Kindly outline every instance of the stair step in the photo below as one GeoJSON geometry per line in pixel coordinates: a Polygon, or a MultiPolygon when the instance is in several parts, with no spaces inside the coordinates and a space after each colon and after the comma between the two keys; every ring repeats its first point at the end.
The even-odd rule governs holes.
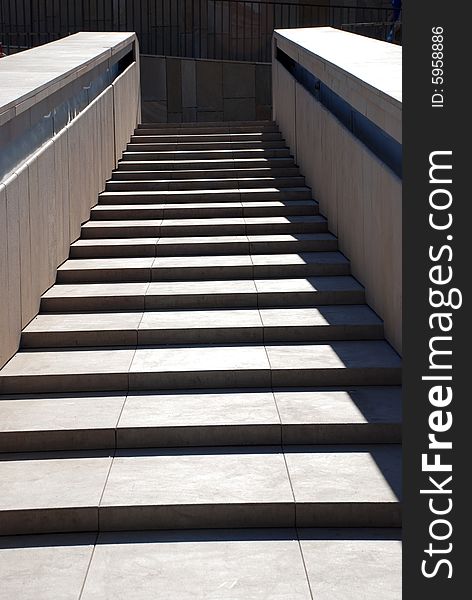
{"type": "Polygon", "coordinates": [[[188,135],[208,135],[215,134],[222,135],[227,134],[231,135],[240,134],[264,134],[271,133],[280,134],[278,127],[272,124],[260,126],[242,125],[236,127],[226,126],[222,126],[221,124],[201,123],[191,128],[179,127],[168,128],[161,126],[165,124],[160,123],[153,126],[155,127],[140,127],[134,131],[135,135],[171,135],[175,136],[188,135]]]}
{"type": "Polygon", "coordinates": [[[289,277],[299,277],[329,275],[349,275],[349,262],[340,252],[309,252],[297,254],[226,255],[194,256],[170,256],[131,258],[70,259],[58,268],[57,283],[85,283],[143,281],[176,281],[186,279],[215,279],[289,277]]]}
{"type": "Polygon", "coordinates": [[[263,217],[173,219],[161,220],[127,220],[89,221],[82,226],[82,238],[87,239],[96,238],[149,237],[175,237],[226,235],[258,235],[312,233],[318,233],[327,232],[327,222],[325,218],[318,215],[312,216],[295,216],[287,217],[283,216],[263,217]]]}
{"type": "Polygon", "coordinates": [[[312,215],[319,213],[318,203],[312,200],[255,200],[248,202],[229,201],[219,202],[213,200],[209,202],[185,202],[153,204],[149,203],[141,204],[100,204],[91,209],[91,220],[120,220],[202,218],[210,218],[256,216],[279,216],[312,215]]]}
{"type": "Polygon", "coordinates": [[[175,135],[198,134],[229,134],[233,135],[239,133],[249,133],[253,134],[264,133],[279,133],[278,127],[274,124],[270,123],[266,124],[241,124],[237,126],[231,126],[230,124],[212,123],[198,123],[191,127],[182,126],[178,127],[165,127],[165,124],[160,123],[152,125],[140,126],[134,131],[135,135],[175,135]]]}
{"type": "Polygon", "coordinates": [[[211,126],[224,130],[228,129],[232,132],[239,127],[244,127],[248,126],[254,128],[270,126],[277,126],[274,120],[254,120],[244,121],[240,121],[218,121],[204,122],[168,123],[157,123],[151,122],[138,124],[137,131],[158,127],[172,131],[177,130],[192,130],[207,126],[211,126]]]}
{"type": "Polygon", "coordinates": [[[133,238],[86,239],[80,239],[73,243],[70,248],[70,258],[110,258],[155,257],[157,254],[157,248],[158,238],[133,238]]]}
{"type": "Polygon", "coordinates": [[[91,313],[40,314],[31,321],[22,332],[21,348],[44,348],[86,346],[120,346],[162,344],[199,344],[283,342],[288,341],[353,340],[378,339],[383,338],[383,323],[367,305],[343,306],[306,307],[176,310],[91,313]]]}
{"type": "MultiPolygon", "coordinates": [[[[294,165],[284,167],[252,167],[240,169],[236,168],[215,168],[199,169],[159,170],[160,179],[185,180],[183,179],[198,180],[204,180],[208,178],[230,179],[239,178],[270,177],[289,177],[300,176],[299,166],[294,165]]],[[[156,170],[142,170],[135,168],[131,165],[129,169],[125,170],[118,169],[113,172],[112,177],[114,181],[129,180],[134,180],[139,181],[156,179],[156,170]]]]}
{"type": "Polygon", "coordinates": [[[2,582],[5,598],[21,597],[38,599],[38,589],[57,595],[57,589],[67,589],[68,597],[89,600],[112,598],[117,600],[161,598],[205,600],[211,598],[243,598],[281,600],[332,600],[336,599],[365,600],[379,599],[396,600],[402,596],[402,582],[401,530],[394,528],[335,529],[331,528],[256,529],[144,531],[70,534],[22,536],[20,543],[16,538],[4,538],[1,553],[8,575],[2,582]],[[29,566],[25,578],[25,564],[29,566]]]}
{"type": "Polygon", "coordinates": [[[127,151],[143,152],[164,151],[171,152],[180,151],[206,151],[231,150],[268,149],[277,149],[286,148],[285,140],[281,139],[270,140],[252,139],[234,140],[230,139],[226,140],[212,140],[205,137],[201,140],[177,140],[171,141],[167,140],[163,141],[156,136],[150,139],[150,136],[132,136],[131,141],[126,147],[127,151]]]}
{"type": "Polygon", "coordinates": [[[70,258],[96,258],[160,256],[188,256],[201,254],[210,255],[285,253],[323,251],[334,251],[338,249],[337,238],[329,233],[318,233],[318,234],[235,236],[219,236],[144,238],[138,238],[80,239],[71,245],[70,258]]]}
{"type": "Polygon", "coordinates": [[[182,170],[203,170],[207,172],[215,168],[238,169],[244,170],[250,168],[274,168],[295,167],[293,157],[280,157],[258,158],[254,157],[252,158],[235,158],[195,159],[181,160],[177,159],[171,160],[121,160],[118,164],[118,169],[122,171],[134,171],[138,170],[155,171],[164,171],[173,170],[179,172],[182,170]]]}
{"type": "Polygon", "coordinates": [[[332,277],[327,276],[302,279],[266,279],[210,281],[183,281],[140,283],[59,284],[52,287],[41,298],[41,312],[65,312],[160,309],[167,308],[225,308],[287,306],[309,306],[333,304],[359,304],[365,302],[364,289],[356,280],[349,276],[332,277]]]}
{"type": "Polygon", "coordinates": [[[247,141],[251,142],[278,141],[283,141],[282,135],[279,131],[274,132],[260,131],[236,133],[232,132],[228,133],[217,133],[203,134],[187,132],[179,134],[175,134],[170,131],[162,134],[151,134],[144,130],[137,130],[136,134],[131,137],[131,142],[146,143],[195,143],[199,142],[208,143],[231,142],[238,142],[247,141]]]}
{"type": "Polygon", "coordinates": [[[3,396],[0,403],[0,452],[15,452],[153,447],[178,447],[232,445],[258,445],[287,444],[310,444],[397,443],[401,442],[401,392],[399,387],[374,387],[364,388],[315,388],[268,390],[263,389],[182,391],[163,393],[86,393],[3,396]]]}
{"type": "Polygon", "coordinates": [[[311,189],[305,186],[289,188],[289,187],[279,189],[275,187],[245,188],[207,189],[203,186],[197,189],[183,190],[153,190],[131,191],[106,191],[99,194],[99,205],[121,205],[128,204],[133,205],[145,203],[154,204],[196,203],[227,202],[260,202],[264,200],[273,201],[312,199],[311,189]]]}
{"type": "Polygon", "coordinates": [[[303,176],[281,177],[250,177],[226,179],[219,178],[193,179],[184,179],[180,180],[170,179],[154,179],[152,174],[148,180],[109,180],[106,185],[106,192],[126,192],[159,191],[210,190],[216,190],[235,189],[239,191],[239,187],[252,190],[256,188],[274,188],[278,190],[281,188],[296,188],[305,187],[305,180],[303,176]]]}
{"type": "Polygon", "coordinates": [[[199,388],[264,387],[270,386],[399,385],[401,381],[400,358],[385,341],[347,341],[254,345],[227,345],[171,347],[164,346],[121,348],[106,348],[19,351],[0,371],[0,394],[88,391],[97,391],[199,388]]]}
{"type": "Polygon", "coordinates": [[[6,488],[0,499],[0,534],[109,530],[228,528],[233,527],[277,527],[346,526],[397,527],[400,523],[401,452],[398,445],[368,445],[324,446],[293,446],[284,450],[279,446],[231,447],[117,450],[113,458],[104,451],[84,451],[79,456],[70,452],[11,455],[0,464],[0,476],[6,488]]]}
{"type": "Polygon", "coordinates": [[[170,160],[180,162],[198,160],[234,160],[247,159],[256,160],[285,157],[290,157],[290,150],[285,147],[280,148],[265,148],[243,149],[189,150],[159,151],[125,150],[122,155],[122,161],[165,161],[170,160]]]}

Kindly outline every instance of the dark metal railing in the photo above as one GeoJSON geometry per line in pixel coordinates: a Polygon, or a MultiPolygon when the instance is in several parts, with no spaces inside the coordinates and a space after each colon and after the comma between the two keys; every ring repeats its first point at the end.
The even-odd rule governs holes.
{"type": "Polygon", "coordinates": [[[390,23],[393,17],[393,9],[373,7],[326,6],[305,2],[284,2],[251,0],[0,0],[0,40],[7,54],[52,41],[78,31],[135,31],[139,39],[141,52],[147,54],[202,58],[271,62],[271,41],[273,29],[312,26],[329,26],[349,28],[361,23],[390,23]]]}

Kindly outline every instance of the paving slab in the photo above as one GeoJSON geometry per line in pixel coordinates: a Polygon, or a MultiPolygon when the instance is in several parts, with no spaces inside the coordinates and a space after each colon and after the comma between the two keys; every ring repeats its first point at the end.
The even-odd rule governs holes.
{"type": "Polygon", "coordinates": [[[134,349],[120,348],[97,348],[92,350],[88,349],[70,349],[42,351],[41,350],[19,351],[0,371],[0,393],[8,394],[17,393],[35,393],[85,391],[104,390],[102,391],[123,390],[128,389],[128,373],[134,354],[134,349]]]}
{"type": "Polygon", "coordinates": [[[117,445],[122,448],[143,447],[263,444],[280,444],[280,421],[272,391],[246,390],[203,390],[200,394],[192,391],[180,391],[167,394],[163,393],[133,394],[128,396],[118,424],[117,435],[117,445]]]}
{"type": "Polygon", "coordinates": [[[246,280],[200,281],[173,281],[151,282],[147,291],[145,300],[147,309],[164,308],[189,308],[235,306],[252,306],[257,307],[257,294],[253,280],[246,280]]]}
{"type": "Polygon", "coordinates": [[[136,345],[138,341],[138,328],[143,316],[143,312],[129,312],[122,311],[113,313],[101,312],[50,314],[40,314],[22,331],[21,344],[23,348],[34,347],[51,347],[98,346],[136,345]]]}
{"type": "Polygon", "coordinates": [[[99,308],[111,310],[144,310],[146,289],[150,286],[148,282],[141,282],[117,283],[77,284],[71,284],[53,285],[41,298],[41,311],[59,312],[69,310],[95,310],[99,308]]]}
{"type": "Polygon", "coordinates": [[[149,600],[153,598],[171,598],[177,600],[284,600],[310,600],[311,596],[296,535],[293,530],[252,529],[232,531],[144,532],[107,533],[100,535],[81,600],[127,600],[130,596],[136,600],[149,600]]]}
{"type": "Polygon", "coordinates": [[[154,257],[156,254],[156,247],[158,238],[122,238],[100,239],[91,238],[93,239],[80,239],[71,246],[70,255],[71,258],[97,258],[101,257],[105,258],[118,257],[141,257],[150,256],[154,257]]]}
{"type": "Polygon", "coordinates": [[[224,388],[239,387],[270,386],[270,368],[265,349],[262,345],[247,346],[243,345],[213,346],[189,346],[137,348],[132,363],[129,376],[129,390],[150,389],[201,388],[218,387],[224,388]]]}
{"type": "Polygon", "coordinates": [[[388,442],[397,443],[401,441],[401,415],[402,409],[401,388],[395,386],[387,387],[374,387],[338,389],[327,388],[323,389],[313,388],[274,390],[274,395],[282,425],[282,439],[285,444],[344,443],[388,442]]]}
{"type": "Polygon", "coordinates": [[[312,216],[284,216],[244,217],[245,227],[245,231],[246,235],[266,234],[312,233],[327,231],[327,222],[325,218],[319,215],[312,216]]]}
{"type": "Polygon", "coordinates": [[[285,446],[285,457],[296,504],[296,522],[299,527],[321,526],[398,527],[401,523],[400,509],[401,491],[401,447],[393,444],[378,445],[372,444],[367,446],[332,445],[298,446],[285,446]]]}
{"type": "Polygon", "coordinates": [[[164,280],[207,279],[242,278],[251,279],[253,271],[253,267],[250,255],[236,255],[220,256],[216,255],[202,256],[158,256],[154,261],[152,268],[152,281],[164,280]]]}
{"type": "Polygon", "coordinates": [[[145,257],[141,258],[120,258],[78,259],[69,260],[59,267],[57,274],[57,283],[100,283],[117,281],[119,282],[146,281],[150,281],[150,272],[155,259],[152,257],[145,257]]]}
{"type": "Polygon", "coordinates": [[[25,600],[77,600],[80,595],[87,573],[97,535],[92,532],[82,534],[59,534],[5,537],[0,537],[0,578],[2,582],[0,593],[0,600],[10,600],[14,598],[25,600]]]}
{"type": "Polygon", "coordinates": [[[164,237],[200,235],[209,235],[211,236],[229,234],[227,235],[245,235],[246,231],[245,220],[241,217],[236,217],[218,218],[207,218],[167,219],[163,221],[160,230],[160,235],[164,237]]]}
{"type": "Polygon", "coordinates": [[[270,279],[255,278],[254,282],[258,293],[258,303],[260,307],[267,306],[287,305],[287,295],[289,295],[291,304],[305,304],[318,305],[343,303],[348,304],[357,304],[365,301],[364,288],[352,276],[333,276],[286,278],[277,277],[270,279]]]}
{"type": "Polygon", "coordinates": [[[254,343],[263,342],[263,328],[259,311],[255,309],[226,309],[200,310],[160,311],[148,311],[144,313],[137,327],[137,339],[139,345],[152,344],[213,343],[225,342],[254,343]]]}
{"type": "Polygon", "coordinates": [[[383,323],[373,311],[365,305],[352,305],[348,306],[333,306],[301,308],[292,307],[288,308],[260,308],[260,314],[264,330],[264,338],[266,342],[285,340],[289,341],[351,339],[376,339],[383,338],[383,323]]]}
{"type": "Polygon", "coordinates": [[[254,278],[278,277],[280,274],[280,268],[283,268],[283,273],[289,277],[297,277],[323,275],[349,275],[349,262],[344,255],[339,252],[305,252],[307,253],[273,254],[257,254],[250,256],[254,267],[254,278]]]}
{"type": "Polygon", "coordinates": [[[113,448],[115,444],[115,429],[125,401],[125,395],[81,393],[83,394],[64,394],[0,396],[0,452],[26,452],[30,451],[113,448]]]}
{"type": "Polygon", "coordinates": [[[149,219],[143,220],[135,219],[117,220],[91,220],[82,225],[81,234],[83,238],[122,238],[127,236],[136,237],[154,238],[159,236],[160,231],[161,219],[149,219]]]}
{"type": "Polygon", "coordinates": [[[247,237],[243,235],[237,236],[226,236],[174,237],[164,237],[160,239],[157,245],[157,256],[169,256],[190,255],[205,254],[203,255],[220,254],[224,255],[237,254],[249,254],[249,243],[247,237]]]}
{"type": "Polygon", "coordinates": [[[334,536],[328,529],[328,537],[325,530],[299,529],[300,545],[313,597],[319,600],[374,600],[381,598],[388,600],[399,600],[402,596],[402,543],[400,538],[384,530],[377,531],[368,529],[355,532],[338,530],[334,536]]]}
{"type": "Polygon", "coordinates": [[[267,344],[266,348],[271,367],[272,385],[277,386],[351,385],[399,385],[401,380],[401,362],[398,355],[387,342],[374,340],[370,341],[339,341],[328,343],[294,344],[267,344]]]}
{"type": "Polygon", "coordinates": [[[114,530],[160,528],[185,528],[263,526],[294,526],[293,497],[281,447],[238,448],[221,448],[141,450],[118,450],[112,465],[100,506],[100,524],[104,530],[114,530]]]}
{"type": "Polygon", "coordinates": [[[28,533],[86,531],[98,531],[98,507],[112,459],[106,451],[76,452],[53,453],[5,454],[0,462],[0,535],[28,533]]]}

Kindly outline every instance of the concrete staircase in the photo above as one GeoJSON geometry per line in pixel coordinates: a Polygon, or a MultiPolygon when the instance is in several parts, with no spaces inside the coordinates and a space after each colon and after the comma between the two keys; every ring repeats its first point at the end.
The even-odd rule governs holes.
{"type": "MultiPolygon", "coordinates": [[[[220,124],[140,125],[64,264],[59,268],[56,284],[42,297],[40,314],[23,330],[20,350],[0,372],[0,486],[0,535],[132,531],[154,561],[171,534],[151,530],[205,530],[189,536],[195,553],[179,560],[192,561],[209,540],[245,540],[253,543],[278,539],[272,550],[287,553],[285,534],[295,540],[303,558],[306,583],[278,592],[271,577],[255,595],[213,592],[195,571],[194,582],[202,598],[363,598],[394,597],[366,557],[374,541],[387,579],[399,560],[390,543],[400,522],[400,358],[383,338],[383,321],[365,304],[364,289],[350,274],[349,260],[341,252],[275,124],[270,122],[220,124]],[[347,580],[336,576],[336,560],[366,568],[360,592],[346,593],[347,580]],[[323,596],[317,569],[320,559],[326,561],[325,577],[336,586],[323,596]],[[227,528],[255,528],[229,534],[227,528]]],[[[99,538],[108,549],[122,549],[111,561],[132,560],[132,544],[119,533],[106,533],[99,538]]],[[[105,591],[87,578],[82,598],[122,597],[113,581],[111,563],[107,563],[110,587],[105,591]]],[[[229,550],[223,544],[221,553],[198,559],[212,570],[229,550]]],[[[197,598],[175,589],[168,598],[197,598]]],[[[173,532],[174,542],[186,534],[173,532]]]]}

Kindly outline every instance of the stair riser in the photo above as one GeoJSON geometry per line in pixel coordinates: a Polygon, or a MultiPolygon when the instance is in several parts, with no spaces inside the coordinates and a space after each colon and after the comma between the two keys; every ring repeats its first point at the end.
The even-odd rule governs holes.
{"type": "Polygon", "coordinates": [[[281,149],[245,150],[227,150],[170,152],[162,151],[158,152],[154,151],[127,151],[123,152],[123,161],[174,161],[211,160],[226,160],[253,159],[258,160],[265,159],[290,157],[290,151],[286,148],[281,149]]]}
{"type": "Polygon", "coordinates": [[[236,127],[227,127],[219,125],[205,125],[203,122],[201,125],[190,128],[164,128],[160,123],[158,127],[140,127],[134,131],[135,135],[172,135],[176,136],[181,135],[195,135],[216,134],[223,135],[228,134],[249,133],[253,134],[262,133],[274,133],[279,134],[278,128],[274,125],[258,126],[245,125],[236,127]]]}
{"type": "Polygon", "coordinates": [[[401,385],[401,370],[396,368],[365,368],[320,369],[246,370],[190,372],[184,371],[162,373],[158,372],[121,373],[105,374],[99,373],[52,375],[4,376],[0,382],[0,393],[4,394],[97,391],[141,390],[204,389],[215,388],[228,389],[232,388],[279,387],[349,386],[390,385],[401,385]]]}
{"type": "MultiPolygon", "coordinates": [[[[193,169],[187,170],[165,170],[159,172],[159,179],[171,179],[180,181],[184,179],[195,180],[204,180],[210,178],[224,179],[228,178],[231,179],[245,177],[287,177],[300,176],[299,168],[293,165],[288,167],[258,168],[236,169],[228,168],[193,169]]],[[[155,171],[136,169],[132,168],[127,170],[114,170],[112,176],[113,180],[118,181],[129,181],[156,180],[155,171]]]]}
{"type": "Polygon", "coordinates": [[[183,144],[187,143],[198,144],[199,142],[208,143],[215,143],[228,142],[243,143],[247,142],[252,143],[278,142],[283,141],[282,134],[278,132],[252,133],[241,133],[236,135],[227,133],[210,135],[187,132],[185,134],[173,135],[171,133],[155,135],[145,133],[145,130],[138,130],[139,134],[131,136],[131,143],[158,143],[183,144]]]}
{"type": "MultiPolygon", "coordinates": [[[[213,189],[221,190],[226,189],[251,188],[261,188],[272,187],[278,189],[288,187],[304,187],[305,181],[303,177],[289,177],[283,178],[261,180],[253,179],[228,179],[176,181],[175,182],[150,180],[148,181],[110,181],[106,183],[106,192],[116,192],[123,191],[128,192],[151,191],[177,191],[190,190],[213,189]]],[[[106,195],[101,197],[106,200],[106,195]]]]}
{"type": "Polygon", "coordinates": [[[227,129],[234,131],[238,128],[247,126],[256,128],[271,126],[276,126],[275,121],[268,119],[259,119],[257,120],[239,120],[196,122],[172,123],[165,123],[147,122],[139,123],[135,131],[157,127],[172,131],[181,130],[192,132],[195,128],[204,127],[216,127],[222,130],[227,129]]]}
{"type": "Polygon", "coordinates": [[[249,425],[156,427],[76,430],[0,432],[0,452],[61,451],[140,448],[206,447],[231,445],[241,446],[279,445],[281,439],[283,444],[293,445],[316,444],[370,444],[401,443],[401,427],[400,423],[364,424],[344,424],[249,425]]]}
{"type": "Polygon", "coordinates": [[[306,424],[283,425],[243,425],[152,427],[105,429],[37,431],[0,432],[0,452],[67,451],[101,449],[196,447],[279,445],[281,440],[283,444],[293,445],[316,444],[381,444],[401,442],[401,427],[400,423],[336,424],[315,424],[306,424]]]}
{"type": "Polygon", "coordinates": [[[327,240],[288,242],[264,242],[258,243],[238,242],[216,243],[186,244],[144,244],[133,246],[129,245],[121,246],[100,245],[92,246],[71,246],[70,258],[97,258],[167,256],[227,255],[264,254],[293,253],[319,251],[336,251],[338,247],[337,239],[327,239],[327,240]]]}
{"type": "Polygon", "coordinates": [[[133,206],[145,204],[156,205],[162,210],[168,205],[182,204],[184,209],[187,204],[205,203],[209,205],[227,202],[231,203],[240,202],[248,203],[255,202],[281,202],[295,200],[312,200],[311,191],[307,188],[298,189],[284,188],[280,190],[255,188],[253,192],[246,189],[241,191],[232,189],[220,191],[182,191],[175,193],[165,191],[143,191],[134,193],[122,192],[110,192],[102,193],[99,197],[99,208],[92,209],[92,215],[103,210],[112,210],[115,205],[129,205],[131,210],[133,206]],[[101,208],[106,206],[111,208],[101,208]]]}
{"type": "Polygon", "coordinates": [[[52,298],[42,298],[41,303],[41,312],[68,312],[165,309],[169,308],[182,309],[213,308],[235,308],[293,306],[316,306],[334,304],[340,305],[361,304],[365,302],[365,295],[363,290],[358,291],[334,292],[307,292],[256,294],[240,294],[236,293],[220,294],[207,294],[147,296],[108,297],[96,298],[92,297],[74,298],[70,297],[52,298]]]}
{"type": "Polygon", "coordinates": [[[2,511],[0,515],[0,535],[92,531],[107,531],[220,528],[309,527],[398,527],[402,524],[400,506],[396,503],[354,503],[346,505],[317,503],[297,504],[293,503],[229,504],[204,504],[157,506],[137,506],[61,508],[2,511]]]}
{"type": "Polygon", "coordinates": [[[122,258],[145,257],[156,257],[156,243],[148,243],[150,244],[128,245],[120,245],[112,246],[108,245],[84,246],[71,246],[70,251],[70,258],[122,258]]]}
{"type": "Polygon", "coordinates": [[[91,219],[95,221],[108,220],[130,220],[204,218],[229,218],[265,216],[269,217],[278,216],[312,216],[318,214],[318,205],[313,202],[307,205],[293,205],[287,204],[280,206],[235,206],[215,207],[210,204],[206,207],[192,208],[181,207],[169,208],[164,205],[160,207],[119,209],[107,208],[94,209],[91,213],[91,219]]]}
{"type": "Polygon", "coordinates": [[[144,170],[158,172],[172,169],[177,172],[181,170],[193,170],[208,171],[219,167],[224,169],[225,167],[234,169],[259,168],[271,168],[294,167],[294,162],[292,157],[285,158],[272,158],[262,159],[258,158],[242,159],[216,159],[212,160],[200,159],[195,159],[192,161],[178,160],[172,159],[166,161],[162,159],[154,161],[136,160],[131,160],[124,162],[119,162],[118,169],[122,171],[140,171],[144,170]]]}
{"type": "Polygon", "coordinates": [[[244,224],[197,225],[193,226],[181,225],[143,226],[91,227],[82,227],[82,237],[86,239],[98,239],[131,237],[135,238],[144,237],[178,237],[224,235],[249,235],[315,233],[327,233],[327,222],[320,221],[313,223],[303,223],[292,222],[272,224],[268,223],[244,224]]]}
{"type": "Polygon", "coordinates": [[[150,160],[177,160],[181,161],[190,160],[200,160],[241,159],[245,158],[250,159],[254,158],[259,159],[263,158],[286,157],[290,156],[290,152],[288,148],[279,148],[269,149],[255,149],[249,150],[245,149],[203,150],[159,151],[152,149],[146,152],[144,149],[128,150],[123,152],[123,161],[137,160],[141,160],[145,161],[150,160]]]}
{"type": "Polygon", "coordinates": [[[155,142],[144,137],[139,137],[138,139],[132,138],[131,142],[127,144],[126,150],[133,152],[151,152],[155,151],[159,152],[192,151],[234,150],[263,149],[285,149],[287,148],[284,140],[262,141],[257,140],[235,141],[230,140],[226,141],[212,141],[207,139],[200,142],[196,141],[184,142],[186,141],[174,142],[155,142]]]}
{"type": "MultiPolygon", "coordinates": [[[[249,266],[219,267],[184,267],[178,268],[152,267],[152,281],[218,280],[235,279],[250,279],[254,277],[264,278],[287,277],[295,278],[299,277],[349,275],[349,264],[319,264],[282,265],[268,266],[249,266]]],[[[150,268],[128,268],[130,269],[64,270],[58,272],[57,283],[90,283],[113,282],[138,282],[149,281],[150,275],[150,268]]]]}
{"type": "Polygon", "coordinates": [[[21,339],[21,348],[87,347],[98,346],[124,346],[164,344],[169,345],[196,344],[254,343],[275,342],[355,340],[373,340],[382,339],[384,334],[382,325],[329,325],[324,327],[320,326],[314,327],[307,326],[295,327],[290,326],[269,328],[257,327],[200,328],[188,329],[128,330],[111,331],[107,330],[57,332],[23,332],[21,339]]]}

